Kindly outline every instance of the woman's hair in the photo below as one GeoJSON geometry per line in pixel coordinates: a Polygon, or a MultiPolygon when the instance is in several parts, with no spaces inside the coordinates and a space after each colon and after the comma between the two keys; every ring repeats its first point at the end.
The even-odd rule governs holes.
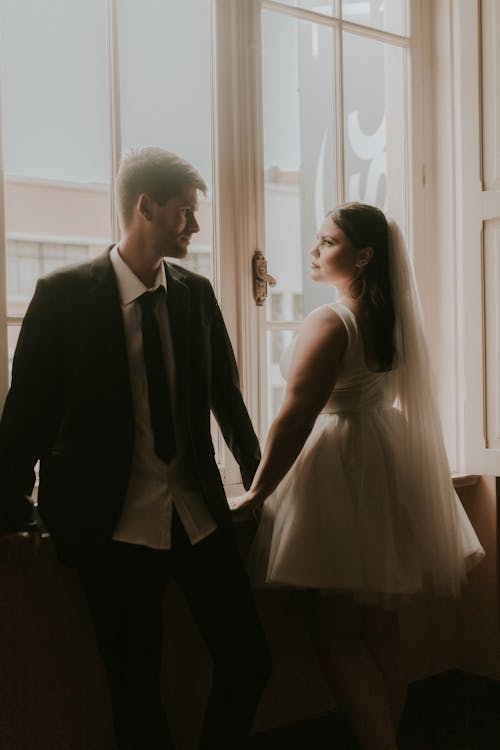
{"type": "Polygon", "coordinates": [[[389,227],[384,213],[376,207],[364,203],[351,202],[342,204],[327,214],[344,233],[356,249],[371,247],[374,254],[369,261],[360,268],[352,283],[351,290],[355,297],[363,300],[374,323],[374,346],[380,371],[392,369],[394,350],[394,324],[395,318],[390,276],[389,257],[389,227]]]}

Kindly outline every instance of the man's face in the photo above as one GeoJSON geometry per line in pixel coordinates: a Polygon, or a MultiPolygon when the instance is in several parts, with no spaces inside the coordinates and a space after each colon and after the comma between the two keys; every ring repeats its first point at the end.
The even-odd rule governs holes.
{"type": "Polygon", "coordinates": [[[195,214],[198,208],[198,192],[196,187],[187,185],[176,195],[166,201],[165,205],[153,204],[152,223],[151,227],[155,244],[159,255],[175,258],[184,258],[187,253],[191,235],[199,231],[199,226],[195,214]]]}

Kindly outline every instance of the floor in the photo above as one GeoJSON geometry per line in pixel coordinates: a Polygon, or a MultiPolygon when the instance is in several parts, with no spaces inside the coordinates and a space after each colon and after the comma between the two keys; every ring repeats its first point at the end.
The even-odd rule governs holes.
{"type": "MultiPolygon", "coordinates": [[[[500,682],[453,671],[410,685],[405,713],[400,730],[399,743],[400,750],[500,750],[500,682]]],[[[252,746],[252,750],[359,750],[359,746],[348,727],[339,714],[323,717],[293,726],[278,729],[255,737],[252,746]]]]}

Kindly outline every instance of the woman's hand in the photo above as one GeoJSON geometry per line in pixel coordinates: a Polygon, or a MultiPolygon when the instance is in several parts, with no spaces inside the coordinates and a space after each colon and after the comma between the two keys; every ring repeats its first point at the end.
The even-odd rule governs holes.
{"type": "Polygon", "coordinates": [[[236,497],[228,498],[229,509],[237,516],[241,516],[243,518],[247,518],[253,516],[255,520],[259,520],[261,513],[263,502],[252,491],[248,491],[243,494],[236,497]]]}

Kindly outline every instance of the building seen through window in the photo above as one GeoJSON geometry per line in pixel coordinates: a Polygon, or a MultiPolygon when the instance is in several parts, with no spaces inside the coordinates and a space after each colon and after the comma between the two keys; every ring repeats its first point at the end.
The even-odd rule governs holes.
{"type": "MultiPolygon", "coordinates": [[[[92,259],[109,247],[115,234],[111,219],[112,154],[118,137],[123,152],[149,145],[162,146],[194,163],[211,189],[211,92],[210,81],[211,53],[210,0],[185,0],[178,4],[128,0],[116,0],[117,32],[114,38],[118,54],[119,72],[112,73],[109,66],[110,29],[107,4],[101,0],[51,0],[50,4],[35,0],[0,0],[0,14],[2,81],[2,130],[4,159],[8,337],[10,362],[24,315],[38,278],[58,268],[92,259]],[[164,71],[173,69],[184,55],[185,38],[188,32],[193,47],[180,76],[170,76],[166,82],[164,71]],[[120,118],[113,131],[110,120],[112,83],[120,92],[120,118]]],[[[212,196],[200,202],[199,215],[200,233],[194,236],[185,266],[212,279],[212,196]]]]}
{"type": "MultiPolygon", "coordinates": [[[[10,291],[11,299],[18,298],[20,302],[30,298],[34,291],[38,278],[58,268],[87,260],[89,256],[89,246],[81,243],[67,243],[59,241],[45,242],[39,241],[14,239],[7,237],[7,283],[10,291]]],[[[20,310],[19,315],[24,311],[20,310]]]]}

